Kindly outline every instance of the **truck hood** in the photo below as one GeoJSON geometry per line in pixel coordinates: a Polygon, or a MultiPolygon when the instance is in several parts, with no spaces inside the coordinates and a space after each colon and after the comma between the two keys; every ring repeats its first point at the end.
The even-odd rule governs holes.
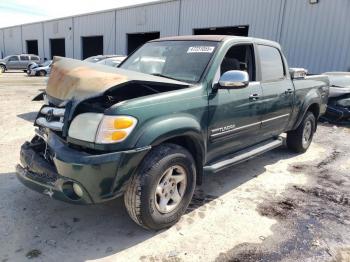
{"type": "Polygon", "coordinates": [[[63,101],[72,99],[80,101],[103,93],[112,88],[118,88],[118,86],[123,86],[129,82],[165,83],[183,88],[190,85],[187,83],[173,80],[132,71],[107,66],[73,59],[59,57],[55,57],[53,62],[50,76],[47,83],[46,94],[50,97],[63,101]]]}

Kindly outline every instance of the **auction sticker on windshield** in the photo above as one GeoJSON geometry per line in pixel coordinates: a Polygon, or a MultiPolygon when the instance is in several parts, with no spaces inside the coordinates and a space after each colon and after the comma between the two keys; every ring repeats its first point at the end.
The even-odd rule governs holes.
{"type": "Polygon", "coordinates": [[[214,51],[215,47],[211,46],[192,46],[194,47],[189,47],[189,48],[187,52],[188,53],[212,53],[214,51]]]}

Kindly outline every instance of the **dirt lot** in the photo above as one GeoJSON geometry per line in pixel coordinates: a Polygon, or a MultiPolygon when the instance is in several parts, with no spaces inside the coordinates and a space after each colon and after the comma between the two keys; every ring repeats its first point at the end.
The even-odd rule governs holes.
{"type": "Polygon", "coordinates": [[[0,108],[1,114],[0,157],[0,262],[33,260],[38,261],[300,261],[350,261],[350,178],[349,174],[350,162],[350,129],[345,127],[336,127],[323,124],[319,126],[314,142],[307,153],[300,155],[291,154],[286,148],[281,148],[225,171],[216,176],[205,177],[203,186],[196,190],[196,194],[187,213],[178,224],[167,230],[159,232],[149,232],[135,225],[129,218],[124,208],[122,199],[96,206],[76,206],[56,201],[25,188],[16,178],[14,167],[18,160],[20,144],[34,136],[32,122],[41,103],[30,101],[45,85],[46,78],[27,78],[24,73],[6,73],[0,76],[0,108]]]}

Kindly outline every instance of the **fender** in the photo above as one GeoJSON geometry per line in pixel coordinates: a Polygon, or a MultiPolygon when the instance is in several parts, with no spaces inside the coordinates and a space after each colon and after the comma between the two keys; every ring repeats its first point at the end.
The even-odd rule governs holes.
{"type": "MultiPolygon", "coordinates": [[[[206,140],[206,132],[203,132],[204,128],[201,127],[201,125],[197,119],[190,115],[184,114],[180,114],[182,115],[172,116],[171,118],[163,116],[163,117],[154,119],[147,124],[143,129],[143,131],[138,140],[136,144],[136,148],[152,145],[150,146],[155,146],[160,144],[165,141],[179,137],[185,137],[191,140],[195,146],[196,152],[201,155],[197,156],[193,156],[196,160],[199,157],[203,161],[205,160],[206,140]]],[[[197,164],[203,164],[202,162],[197,164]]]]}
{"type": "Polygon", "coordinates": [[[154,119],[142,130],[144,130],[138,140],[136,146],[139,147],[150,146],[148,145],[154,146],[158,145],[168,140],[179,138],[184,138],[189,139],[192,145],[188,144],[185,145],[189,150],[192,146],[192,152],[194,158],[196,162],[197,176],[197,186],[202,184],[203,171],[203,167],[206,160],[205,158],[206,148],[207,133],[201,131],[206,129],[201,127],[201,125],[197,119],[190,115],[182,114],[183,115],[172,116],[171,118],[163,116],[163,117],[154,119]],[[193,146],[195,151],[193,153],[193,146]]]}
{"type": "Polygon", "coordinates": [[[315,104],[319,105],[318,106],[320,110],[321,103],[322,105],[321,95],[318,90],[319,89],[311,89],[306,95],[304,98],[304,102],[303,102],[296,118],[296,120],[292,128],[292,130],[295,130],[299,126],[303,119],[307,111],[310,107],[311,105],[315,104]]]}
{"type": "Polygon", "coordinates": [[[183,115],[172,116],[171,118],[167,117],[163,117],[154,119],[148,123],[144,128],[143,126],[143,131],[138,140],[136,146],[140,147],[152,145],[153,146],[157,145],[167,140],[177,137],[183,136],[187,136],[197,140],[197,142],[201,143],[204,149],[204,143],[198,141],[205,141],[205,135],[202,131],[203,129],[200,124],[193,116],[189,115],[181,114],[183,115]]]}

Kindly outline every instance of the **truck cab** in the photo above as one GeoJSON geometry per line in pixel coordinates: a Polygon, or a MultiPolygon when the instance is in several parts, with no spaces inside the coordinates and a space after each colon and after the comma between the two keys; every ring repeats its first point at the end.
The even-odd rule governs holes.
{"type": "Polygon", "coordinates": [[[45,102],[35,121],[36,134],[32,140],[21,147],[21,162],[17,167],[18,178],[28,187],[57,199],[78,204],[93,204],[111,200],[122,195],[130,217],[141,226],[148,229],[159,229],[171,226],[182,216],[191,200],[196,185],[201,184],[203,175],[211,173],[219,176],[220,171],[284,144],[285,140],[280,135],[287,132],[286,144],[292,151],[304,153],[310,145],[317,126],[317,119],[325,112],[328,96],[329,82],[327,76],[306,76],[305,69],[290,69],[278,43],[262,39],[227,36],[180,36],[154,40],[147,43],[133,53],[116,68],[64,58],[55,58],[45,94],[45,102]]]}

